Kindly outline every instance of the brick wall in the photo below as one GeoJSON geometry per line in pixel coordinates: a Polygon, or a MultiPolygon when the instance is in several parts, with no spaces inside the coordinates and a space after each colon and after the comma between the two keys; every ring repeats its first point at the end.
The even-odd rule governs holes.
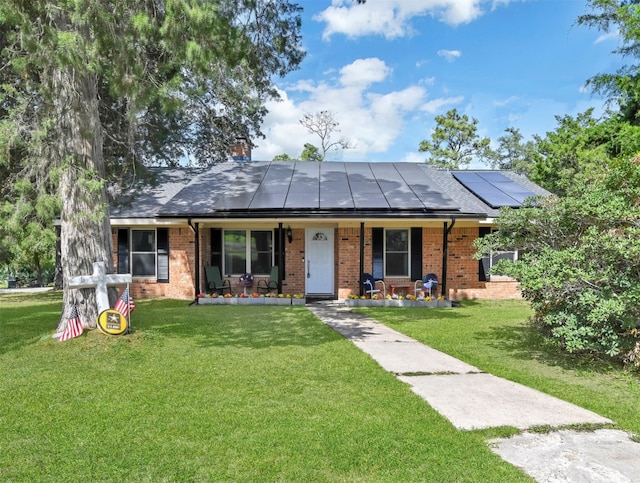
{"type": "MultiPolygon", "coordinates": [[[[335,254],[336,264],[335,276],[337,291],[337,297],[341,299],[347,297],[353,293],[359,293],[360,273],[360,227],[352,227],[350,228],[341,228],[337,229],[335,234],[336,244],[336,250],[335,254]]],[[[371,266],[371,229],[365,229],[365,266],[371,266]]]]}
{"type": "MultiPolygon", "coordinates": [[[[194,299],[194,280],[193,276],[195,263],[194,254],[194,239],[193,232],[187,227],[169,229],[169,283],[159,283],[154,279],[134,278],[130,288],[134,298],[155,298],[194,299]]],[[[117,235],[113,235],[113,243],[117,244],[117,235]]],[[[116,256],[114,254],[114,263],[117,263],[116,256]]]]}
{"type": "MultiPolygon", "coordinates": [[[[484,298],[489,299],[522,298],[517,282],[510,280],[501,280],[489,282],[479,282],[479,261],[473,258],[474,251],[473,242],[478,236],[478,227],[454,228],[449,236],[447,267],[447,297],[451,299],[484,298]]],[[[339,245],[336,251],[337,266],[336,274],[337,298],[343,298],[359,293],[360,267],[359,259],[360,253],[360,228],[340,228],[335,232],[339,245]]],[[[425,227],[422,234],[423,246],[422,245],[423,275],[431,272],[441,276],[443,256],[443,227],[425,227]]],[[[365,271],[371,271],[372,263],[372,228],[365,228],[365,249],[364,262],[365,271]]],[[[408,278],[388,278],[384,280],[389,294],[391,284],[409,285],[409,289],[402,289],[402,293],[413,293],[415,281],[408,278]]],[[[436,293],[441,294],[439,288],[436,293]]]]}
{"type": "MultiPolygon", "coordinates": [[[[479,282],[479,262],[472,257],[474,250],[472,244],[478,233],[478,227],[455,227],[449,236],[447,270],[447,297],[454,300],[471,298],[486,299],[520,298],[521,294],[515,281],[502,279],[486,282],[479,282]]],[[[154,279],[134,279],[131,287],[134,297],[143,298],[165,297],[188,300],[194,298],[195,272],[194,235],[189,227],[169,229],[170,257],[170,283],[159,283],[154,279]]],[[[360,292],[360,226],[336,228],[335,233],[335,295],[341,299],[360,292]]],[[[286,267],[283,283],[283,293],[288,294],[304,293],[306,284],[306,270],[304,260],[305,229],[293,229],[293,243],[284,238],[286,267]]],[[[442,276],[443,227],[424,227],[423,232],[423,274],[432,272],[442,276]]],[[[210,263],[211,242],[209,229],[200,227],[200,239],[201,291],[206,291],[206,280],[203,267],[210,263]]],[[[372,271],[372,228],[364,227],[364,271],[372,271]]],[[[385,280],[388,293],[392,282],[410,285],[409,293],[413,293],[414,280],[396,278],[385,280]]],[[[236,280],[232,280],[234,292],[242,291],[236,280]]],[[[114,244],[118,241],[114,234],[114,244]]],[[[256,286],[259,277],[255,277],[256,286]]]]}
{"type": "Polygon", "coordinates": [[[305,229],[292,229],[293,240],[290,244],[285,236],[284,238],[285,250],[285,264],[286,272],[284,276],[282,291],[285,294],[304,294],[305,290],[305,282],[306,272],[304,260],[305,254],[304,250],[305,242],[305,229]]]}

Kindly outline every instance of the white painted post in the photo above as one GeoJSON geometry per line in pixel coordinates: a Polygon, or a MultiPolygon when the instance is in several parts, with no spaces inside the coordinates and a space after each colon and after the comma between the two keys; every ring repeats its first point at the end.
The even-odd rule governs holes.
{"type": "Polygon", "coordinates": [[[99,314],[110,308],[108,296],[108,287],[117,285],[128,284],[133,280],[131,274],[106,274],[106,268],[104,262],[93,262],[93,275],[87,275],[70,277],[68,287],[77,289],[90,288],[95,288],[97,309],[99,314]]]}

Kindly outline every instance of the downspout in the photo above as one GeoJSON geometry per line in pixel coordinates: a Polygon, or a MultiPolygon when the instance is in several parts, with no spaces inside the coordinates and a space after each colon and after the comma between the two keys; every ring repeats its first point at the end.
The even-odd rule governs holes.
{"type": "Polygon", "coordinates": [[[365,235],[364,222],[360,222],[360,258],[358,282],[359,284],[359,296],[363,296],[363,282],[362,278],[364,271],[364,256],[365,246],[364,237],[365,235]]]}
{"type": "Polygon", "coordinates": [[[191,216],[188,219],[188,224],[192,230],[194,234],[194,246],[195,271],[194,300],[189,304],[192,305],[197,304],[198,300],[198,295],[200,288],[200,261],[199,238],[199,226],[196,222],[195,226],[192,222],[191,216]]]}
{"type": "Polygon", "coordinates": [[[443,227],[443,249],[442,272],[441,295],[446,298],[447,288],[447,271],[448,249],[448,237],[451,233],[454,226],[456,222],[456,218],[451,218],[451,225],[448,226],[447,222],[444,222],[443,227]]]}
{"type": "Polygon", "coordinates": [[[282,286],[284,267],[283,265],[285,249],[284,240],[284,235],[283,224],[281,221],[278,225],[278,248],[279,246],[278,255],[278,278],[277,282],[278,288],[278,293],[281,294],[282,292],[282,286]]]}

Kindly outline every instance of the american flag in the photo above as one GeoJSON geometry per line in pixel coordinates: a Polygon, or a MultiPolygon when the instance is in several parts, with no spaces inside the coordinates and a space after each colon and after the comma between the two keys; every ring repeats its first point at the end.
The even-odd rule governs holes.
{"type": "Polygon", "coordinates": [[[135,309],[135,306],[133,298],[129,293],[129,288],[127,287],[122,294],[116,303],[114,309],[119,312],[124,316],[127,317],[129,313],[135,309]]]}
{"type": "Polygon", "coordinates": [[[66,325],[58,341],[65,341],[72,338],[76,337],[82,334],[84,329],[78,313],[77,305],[73,303],[71,312],[66,325]]]}

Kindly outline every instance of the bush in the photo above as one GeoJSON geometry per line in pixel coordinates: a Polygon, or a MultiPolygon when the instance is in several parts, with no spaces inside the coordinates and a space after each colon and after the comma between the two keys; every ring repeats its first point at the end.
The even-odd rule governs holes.
{"type": "Polygon", "coordinates": [[[520,282],[524,297],[530,301],[535,312],[534,321],[550,337],[568,352],[577,353],[589,352],[596,355],[616,358],[628,363],[640,366],[640,201],[638,194],[640,166],[636,161],[619,164],[604,182],[576,188],[572,196],[532,200],[519,209],[504,209],[498,221],[499,231],[477,242],[478,256],[490,250],[518,249],[523,251],[517,262],[502,261],[494,267],[494,273],[512,276],[520,282]]]}

